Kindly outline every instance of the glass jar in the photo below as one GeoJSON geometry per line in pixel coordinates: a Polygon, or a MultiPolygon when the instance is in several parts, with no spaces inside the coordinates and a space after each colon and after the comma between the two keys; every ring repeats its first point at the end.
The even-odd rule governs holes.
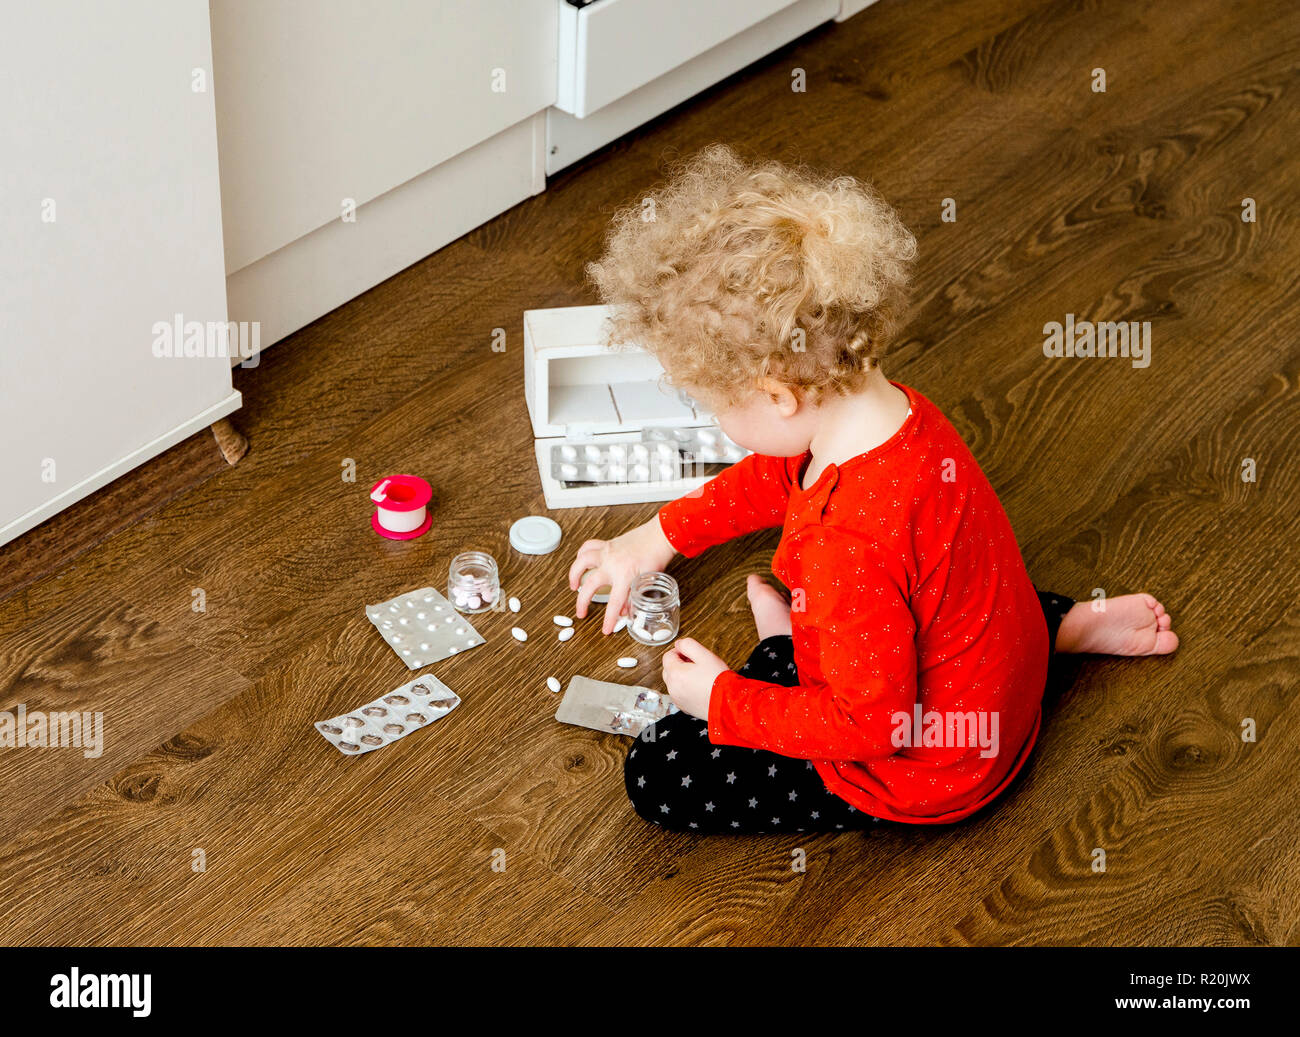
{"type": "Polygon", "coordinates": [[[457,555],[450,564],[448,579],[448,597],[456,608],[463,613],[475,614],[491,610],[500,596],[500,585],[497,563],[491,555],[480,551],[468,551],[457,555]]]}
{"type": "Polygon", "coordinates": [[[676,636],[679,628],[680,599],[678,585],[672,577],[662,572],[647,572],[638,575],[632,586],[629,598],[629,632],[633,639],[644,645],[663,644],[676,636]]]}

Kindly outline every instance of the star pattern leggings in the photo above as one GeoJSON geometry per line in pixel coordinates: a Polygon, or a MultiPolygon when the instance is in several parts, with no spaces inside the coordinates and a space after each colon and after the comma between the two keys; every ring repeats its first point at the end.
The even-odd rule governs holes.
{"type": "MultiPolygon", "coordinates": [[[[864,829],[880,822],[828,790],[811,762],[757,749],[711,744],[706,722],[679,711],[647,727],[634,742],[625,761],[625,785],[630,802],[641,817],[666,828],[691,832],[745,834],[864,829]]],[[[798,684],[792,640],[787,634],[763,639],[739,671],[740,675],[786,686],[798,684]]],[[[1038,592],[1049,630],[1049,645],[1054,645],[1061,620],[1075,601],[1062,595],[1038,592]]]]}

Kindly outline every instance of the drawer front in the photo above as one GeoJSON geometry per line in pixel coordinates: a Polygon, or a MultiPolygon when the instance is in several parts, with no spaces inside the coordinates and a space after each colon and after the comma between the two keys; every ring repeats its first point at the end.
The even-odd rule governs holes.
{"type": "Polygon", "coordinates": [[[793,0],[645,0],[599,0],[579,10],[566,2],[560,4],[559,75],[556,106],[580,118],[588,115],[793,4],[793,0]]]}

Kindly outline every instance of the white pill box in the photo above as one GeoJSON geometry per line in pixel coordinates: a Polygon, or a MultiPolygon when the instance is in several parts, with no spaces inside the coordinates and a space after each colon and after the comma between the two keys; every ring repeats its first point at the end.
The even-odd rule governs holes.
{"type": "MultiPolygon", "coordinates": [[[[721,436],[713,416],[663,383],[663,369],[652,355],[634,346],[614,350],[606,346],[608,307],[596,305],[528,310],[524,312],[525,394],[535,437],[535,453],[546,504],[551,509],[673,500],[703,485],[723,464],[693,464],[651,469],[648,478],[630,476],[623,482],[566,481],[556,467],[557,458],[594,444],[602,451],[614,444],[642,444],[645,430],[666,429],[679,430],[682,441],[697,442],[699,432],[710,443],[721,436]]],[[[733,446],[718,462],[739,460],[746,452],[733,446]]]]}

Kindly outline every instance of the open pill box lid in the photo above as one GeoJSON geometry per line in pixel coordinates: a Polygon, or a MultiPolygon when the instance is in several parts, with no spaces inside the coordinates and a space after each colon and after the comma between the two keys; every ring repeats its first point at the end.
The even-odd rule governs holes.
{"type": "Polygon", "coordinates": [[[606,433],[633,432],[649,427],[677,427],[711,425],[714,417],[693,401],[663,383],[664,370],[653,356],[635,345],[615,350],[606,346],[609,308],[601,305],[525,310],[524,317],[526,400],[536,438],[581,437],[606,433]]]}

